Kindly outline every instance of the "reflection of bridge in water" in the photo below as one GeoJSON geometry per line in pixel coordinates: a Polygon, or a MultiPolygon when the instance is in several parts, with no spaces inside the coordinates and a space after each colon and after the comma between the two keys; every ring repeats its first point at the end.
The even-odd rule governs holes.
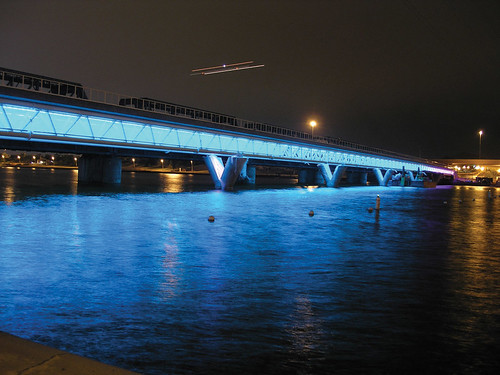
{"type": "Polygon", "coordinates": [[[231,189],[238,180],[255,183],[255,166],[267,165],[299,168],[299,183],[338,186],[342,178],[347,178],[350,183],[366,184],[369,173],[380,185],[387,185],[396,172],[413,182],[423,174],[436,179],[443,175],[453,175],[453,171],[436,162],[344,141],[337,138],[314,136],[308,133],[241,119],[232,116],[145,98],[135,98],[87,88],[77,83],[0,68],[0,148],[48,152],[65,152],[81,154],[78,173],[80,182],[106,182],[119,183],[121,178],[121,157],[128,156],[162,158],[204,159],[217,188],[231,189]]]}

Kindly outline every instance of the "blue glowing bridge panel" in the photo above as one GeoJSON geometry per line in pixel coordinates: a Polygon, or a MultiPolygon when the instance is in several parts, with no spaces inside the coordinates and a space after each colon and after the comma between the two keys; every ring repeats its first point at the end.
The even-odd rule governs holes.
{"type": "Polygon", "coordinates": [[[346,150],[289,142],[281,140],[234,133],[222,133],[214,129],[202,129],[190,127],[180,123],[163,123],[135,121],[55,110],[4,103],[0,103],[0,131],[3,137],[26,139],[27,137],[33,141],[52,141],[76,144],[104,144],[108,143],[114,147],[151,148],[162,151],[173,151],[191,153],[226,155],[235,155],[243,157],[341,165],[371,168],[391,169],[415,171],[419,170],[439,173],[452,174],[451,170],[422,163],[346,150]]]}

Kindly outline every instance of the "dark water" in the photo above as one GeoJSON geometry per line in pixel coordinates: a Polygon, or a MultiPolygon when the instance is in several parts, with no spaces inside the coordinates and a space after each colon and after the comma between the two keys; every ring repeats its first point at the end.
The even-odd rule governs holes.
{"type": "Polygon", "coordinates": [[[77,188],[75,171],[0,169],[0,330],[145,374],[224,373],[354,374],[363,373],[430,373],[457,374],[498,373],[500,361],[500,189],[477,187],[442,187],[435,189],[360,187],[334,189],[267,186],[228,193],[212,190],[207,176],[125,173],[121,188],[77,188]],[[380,216],[368,212],[378,193],[382,200],[380,216]],[[214,215],[216,222],[208,223],[208,215],[214,215]]]}

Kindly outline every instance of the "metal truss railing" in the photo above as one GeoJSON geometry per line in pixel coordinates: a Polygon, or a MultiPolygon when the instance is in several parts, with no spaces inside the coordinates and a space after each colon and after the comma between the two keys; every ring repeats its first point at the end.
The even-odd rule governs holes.
{"type": "Polygon", "coordinates": [[[4,103],[0,103],[0,130],[2,136],[25,138],[35,141],[51,139],[49,141],[73,144],[84,144],[109,145],[136,148],[146,147],[166,151],[172,151],[207,154],[232,155],[260,159],[271,159],[301,162],[338,164],[372,168],[418,170],[442,173],[449,173],[449,170],[422,163],[347,150],[335,149],[312,145],[255,137],[245,134],[225,133],[217,130],[176,127],[161,123],[132,121],[46,109],[4,103]]]}

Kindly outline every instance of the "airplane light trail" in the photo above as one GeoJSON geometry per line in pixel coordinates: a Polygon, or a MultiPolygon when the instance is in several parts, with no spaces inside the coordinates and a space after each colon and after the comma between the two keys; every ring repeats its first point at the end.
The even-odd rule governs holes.
{"type": "Polygon", "coordinates": [[[225,64],[211,67],[194,69],[192,70],[191,75],[208,75],[222,73],[227,72],[244,70],[256,68],[264,67],[264,64],[259,64],[255,65],[253,61],[249,61],[245,62],[229,64],[225,64]]]}

